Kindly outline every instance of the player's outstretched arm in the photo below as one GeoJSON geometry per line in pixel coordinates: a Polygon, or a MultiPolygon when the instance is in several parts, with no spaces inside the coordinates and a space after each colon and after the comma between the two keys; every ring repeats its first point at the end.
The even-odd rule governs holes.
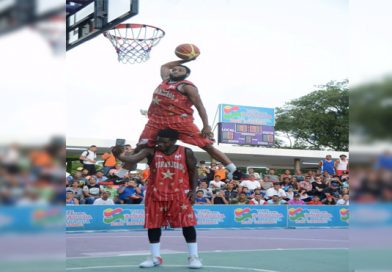
{"type": "Polygon", "coordinates": [[[209,125],[207,113],[200,96],[198,91],[197,88],[191,85],[185,85],[182,89],[196,108],[203,123],[202,133],[204,137],[208,137],[212,138],[213,137],[212,133],[212,129],[210,125],[209,125]]]}
{"type": "Polygon", "coordinates": [[[133,154],[129,153],[126,153],[123,147],[117,146],[113,148],[112,152],[115,157],[119,160],[126,163],[131,163],[133,164],[141,161],[147,157],[148,156],[152,156],[154,152],[154,148],[145,148],[141,149],[138,153],[133,154]]]}
{"type": "Polygon", "coordinates": [[[185,63],[188,62],[195,60],[197,58],[192,58],[194,59],[183,60],[179,60],[173,61],[166,63],[161,66],[161,76],[162,80],[166,80],[169,79],[170,71],[170,69],[174,68],[174,67],[185,63]]]}

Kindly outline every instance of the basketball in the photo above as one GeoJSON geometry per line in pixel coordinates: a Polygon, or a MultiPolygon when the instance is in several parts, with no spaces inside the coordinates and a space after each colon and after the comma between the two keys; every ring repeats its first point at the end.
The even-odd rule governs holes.
{"type": "Polygon", "coordinates": [[[178,46],[177,46],[175,50],[175,52],[176,56],[182,59],[187,60],[197,57],[200,55],[200,51],[198,47],[193,44],[182,44],[178,46]]]}

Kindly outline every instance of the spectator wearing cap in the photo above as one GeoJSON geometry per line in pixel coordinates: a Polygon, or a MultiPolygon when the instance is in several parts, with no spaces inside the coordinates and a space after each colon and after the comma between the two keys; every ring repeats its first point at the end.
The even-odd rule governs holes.
{"type": "Polygon", "coordinates": [[[115,168],[116,163],[116,159],[112,152],[113,147],[110,147],[110,148],[109,152],[105,152],[101,157],[104,162],[103,163],[103,168],[102,170],[104,175],[107,176],[108,176],[110,170],[115,168]]]}
{"type": "Polygon", "coordinates": [[[204,192],[202,190],[198,190],[196,193],[195,202],[195,204],[211,204],[211,202],[208,198],[204,197],[204,192]]]}
{"type": "Polygon", "coordinates": [[[104,191],[101,193],[101,197],[96,199],[95,200],[93,204],[94,205],[114,205],[114,204],[113,200],[109,198],[110,193],[106,191],[104,191]]]}
{"type": "Polygon", "coordinates": [[[300,194],[296,193],[294,193],[294,198],[288,201],[288,204],[291,205],[305,205],[305,202],[304,201],[300,199],[300,194]]]}
{"type": "Polygon", "coordinates": [[[254,196],[254,198],[249,201],[249,204],[254,205],[263,205],[267,204],[266,200],[263,197],[261,193],[255,193],[254,196]]]}
{"type": "Polygon", "coordinates": [[[279,197],[278,195],[273,195],[267,202],[267,204],[272,205],[279,205],[286,204],[287,202],[279,197]]]}
{"type": "Polygon", "coordinates": [[[265,197],[267,200],[271,199],[273,195],[278,195],[281,199],[288,200],[286,193],[283,189],[282,190],[280,185],[277,181],[276,183],[274,183],[272,188],[269,188],[266,192],[265,197]]]}
{"type": "Polygon", "coordinates": [[[335,170],[337,176],[341,176],[345,173],[348,173],[348,167],[349,161],[348,163],[347,156],[343,154],[339,156],[339,159],[335,160],[334,164],[335,170]]]}
{"type": "Polygon", "coordinates": [[[217,175],[215,175],[214,180],[210,181],[209,186],[209,188],[213,189],[217,189],[224,188],[226,184],[226,183],[221,180],[221,176],[217,175]]]}
{"type": "Polygon", "coordinates": [[[215,204],[228,204],[229,202],[225,197],[224,191],[222,190],[217,189],[215,193],[212,198],[212,203],[215,204]]]}
{"type": "Polygon", "coordinates": [[[250,174],[249,176],[245,176],[245,178],[240,184],[241,187],[245,187],[249,189],[249,191],[253,192],[256,189],[260,189],[261,187],[260,182],[255,178],[254,174],[250,174]]]}
{"type": "Polygon", "coordinates": [[[82,162],[83,160],[83,168],[88,170],[88,174],[90,175],[94,175],[96,173],[96,169],[95,167],[97,155],[96,156],[97,148],[95,145],[91,145],[88,149],[88,150],[83,151],[79,158],[82,162]]]}

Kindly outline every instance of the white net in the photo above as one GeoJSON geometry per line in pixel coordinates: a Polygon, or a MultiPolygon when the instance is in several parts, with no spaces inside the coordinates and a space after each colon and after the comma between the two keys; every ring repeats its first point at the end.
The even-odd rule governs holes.
{"type": "Polygon", "coordinates": [[[161,39],[165,34],[165,32],[159,28],[147,25],[141,24],[120,24],[114,28],[104,33],[104,36],[110,40],[115,49],[118,56],[118,61],[124,63],[140,63],[144,62],[148,60],[150,56],[150,52],[153,47],[158,44],[161,39]]]}

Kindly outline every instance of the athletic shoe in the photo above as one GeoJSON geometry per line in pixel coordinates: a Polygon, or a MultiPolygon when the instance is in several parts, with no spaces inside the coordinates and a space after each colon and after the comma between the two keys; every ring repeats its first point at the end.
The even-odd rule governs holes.
{"type": "Polygon", "coordinates": [[[139,267],[142,268],[149,268],[161,265],[163,263],[163,259],[161,257],[157,256],[149,256],[145,262],[140,263],[139,267]]]}
{"type": "Polygon", "coordinates": [[[191,256],[189,257],[188,258],[188,267],[192,269],[198,269],[202,267],[202,264],[200,259],[198,259],[200,258],[195,256],[191,256]]]}

